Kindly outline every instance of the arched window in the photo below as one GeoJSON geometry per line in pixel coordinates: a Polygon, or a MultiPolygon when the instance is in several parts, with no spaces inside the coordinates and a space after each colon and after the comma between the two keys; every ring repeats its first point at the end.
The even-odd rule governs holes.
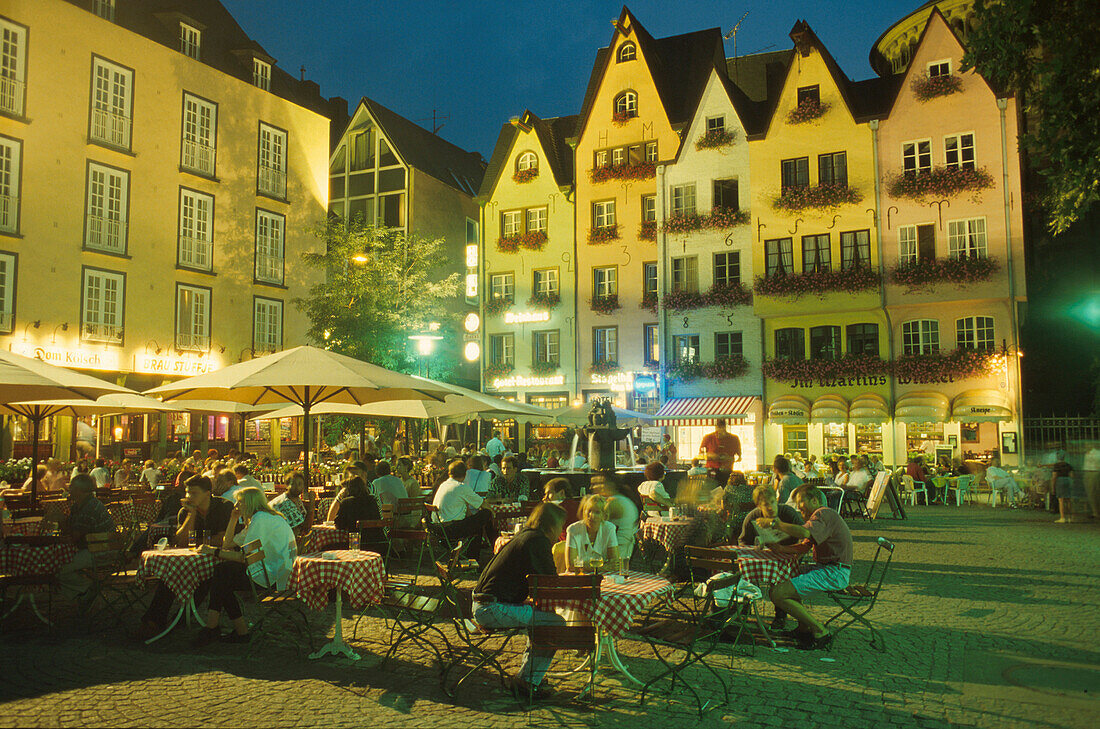
{"type": "Polygon", "coordinates": [[[535,153],[527,151],[519,155],[516,162],[516,171],[538,170],[538,159],[535,153]]]}
{"type": "Polygon", "coordinates": [[[630,91],[624,91],[615,98],[614,105],[614,111],[616,115],[631,118],[637,116],[637,93],[630,91]]]}
{"type": "Polygon", "coordinates": [[[636,56],[636,45],[632,42],[626,42],[619,47],[617,55],[617,62],[621,63],[627,61],[635,60],[636,56]]]}

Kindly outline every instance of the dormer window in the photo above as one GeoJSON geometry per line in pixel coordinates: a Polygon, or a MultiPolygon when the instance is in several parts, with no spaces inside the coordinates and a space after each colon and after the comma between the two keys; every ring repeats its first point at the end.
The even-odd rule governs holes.
{"type": "Polygon", "coordinates": [[[93,5],[93,12],[99,16],[110,21],[113,21],[115,17],[115,0],[94,0],[93,5]]]}
{"type": "Polygon", "coordinates": [[[538,157],[532,152],[523,152],[517,159],[517,171],[538,170],[538,157]]]}
{"type": "Polygon", "coordinates": [[[632,42],[626,42],[619,47],[617,55],[617,62],[621,63],[623,62],[635,60],[636,56],[636,45],[632,42]]]}
{"type": "Polygon", "coordinates": [[[951,64],[950,60],[940,60],[928,64],[927,69],[927,74],[929,78],[933,78],[951,75],[951,64]]]}
{"type": "Polygon", "coordinates": [[[196,60],[200,59],[201,47],[201,30],[181,21],[180,26],[180,51],[184,54],[196,60]]]}
{"type": "Polygon", "coordinates": [[[723,134],[725,131],[725,116],[717,116],[715,117],[708,117],[706,120],[706,134],[723,134]]]}
{"type": "Polygon", "coordinates": [[[818,85],[812,85],[814,86],[800,87],[797,90],[797,103],[800,107],[805,103],[816,105],[820,105],[820,94],[818,85]]]}
{"type": "Polygon", "coordinates": [[[271,69],[271,64],[258,59],[253,59],[253,84],[258,87],[266,91],[270,91],[271,69]]]}
{"type": "Polygon", "coordinates": [[[637,94],[631,91],[624,91],[615,98],[614,105],[614,113],[617,118],[633,118],[637,116],[637,94]]]}

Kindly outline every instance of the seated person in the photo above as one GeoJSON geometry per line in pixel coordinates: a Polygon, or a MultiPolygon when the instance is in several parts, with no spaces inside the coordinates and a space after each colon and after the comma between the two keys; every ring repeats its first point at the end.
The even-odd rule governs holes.
{"type": "MultiPolygon", "coordinates": [[[[556,613],[538,610],[526,602],[529,595],[528,575],[556,575],[551,546],[564,527],[565,512],[553,503],[543,502],[537,505],[527,520],[522,531],[507,543],[485,568],[473,589],[472,608],[473,620],[487,630],[538,625],[564,625],[564,619],[556,613]]],[[[529,644],[519,670],[509,686],[517,698],[524,699],[530,690],[535,698],[545,698],[549,691],[541,685],[553,658],[553,651],[532,654],[529,644]]]]}
{"type": "MultiPolygon", "coordinates": [[[[358,476],[354,476],[343,484],[342,492],[343,498],[337,498],[331,506],[328,515],[328,521],[334,522],[337,529],[349,532],[358,531],[358,522],[366,520],[380,520],[382,516],[377,498],[369,492],[363,479],[358,476]]],[[[384,555],[389,551],[385,535],[381,527],[370,527],[360,531],[360,543],[363,548],[384,555]]]]}
{"type": "Polygon", "coordinates": [[[588,468],[588,462],[585,455],[582,451],[578,450],[570,465],[573,470],[580,470],[588,468]]]}
{"type": "Polygon", "coordinates": [[[505,455],[512,455],[509,453],[507,454],[499,453],[491,457],[491,461],[488,465],[488,470],[493,476],[498,477],[502,475],[501,463],[505,455]]]}
{"type": "MultiPolygon", "coordinates": [[[[797,509],[786,504],[779,504],[774,490],[767,485],[759,485],[753,491],[753,501],[756,506],[744,518],[738,542],[739,546],[757,546],[757,520],[762,518],[767,519],[777,519],[782,522],[793,524],[802,524],[805,520],[797,509]]],[[[799,541],[796,537],[788,535],[777,543],[785,546],[794,545],[799,541]]]]}
{"type": "Polygon", "coordinates": [[[376,470],[377,476],[371,484],[371,491],[378,499],[381,504],[397,505],[398,500],[410,498],[402,479],[392,474],[389,462],[383,460],[376,463],[376,470]]]}
{"type": "MultiPolygon", "coordinates": [[[[569,497],[568,492],[570,485],[568,479],[560,477],[548,480],[544,487],[544,495],[542,501],[553,503],[562,507],[566,513],[565,525],[576,523],[578,516],[579,500],[569,497]]],[[[559,540],[565,540],[564,529],[559,540]]]]}
{"type": "Polygon", "coordinates": [[[582,567],[588,565],[595,559],[601,560],[604,566],[610,571],[618,570],[619,552],[615,526],[606,520],[606,511],[607,505],[604,497],[594,494],[590,494],[582,499],[579,512],[580,519],[566,527],[566,544],[565,567],[568,572],[580,572],[582,567]]]}
{"type": "Polygon", "coordinates": [[[771,523],[777,530],[802,540],[808,540],[813,550],[815,563],[792,579],[779,582],[771,588],[769,596],[774,605],[797,620],[801,646],[808,648],[825,648],[832,642],[832,635],[802,604],[803,598],[826,591],[843,589],[849,585],[853,555],[853,542],[847,525],[837,512],[826,506],[822,492],[814,486],[799,490],[795,497],[799,510],[806,520],[804,525],[786,523],[776,519],[771,523]]]}
{"type": "Polygon", "coordinates": [[[546,462],[546,468],[551,469],[555,469],[560,467],[560,463],[557,450],[550,450],[547,457],[546,462]]]}
{"type": "Polygon", "coordinates": [[[601,488],[601,493],[607,500],[607,519],[616,529],[616,538],[619,556],[621,560],[621,567],[624,571],[629,568],[629,561],[633,553],[635,535],[638,531],[639,519],[642,507],[641,499],[635,490],[614,477],[606,477],[601,488]]]}
{"type": "Polygon", "coordinates": [[[422,494],[420,484],[418,480],[413,474],[413,463],[411,459],[407,457],[399,457],[394,470],[394,475],[401,479],[409,498],[420,498],[422,494]]]}
{"type": "Polygon", "coordinates": [[[687,472],[687,476],[699,476],[706,475],[708,472],[706,468],[702,465],[702,460],[698,458],[694,458],[691,462],[691,467],[687,472]]]}
{"type": "Polygon", "coordinates": [[[847,483],[845,488],[865,493],[869,489],[873,482],[873,478],[867,468],[866,460],[863,457],[857,456],[852,457],[852,469],[848,476],[847,483]]]}
{"type": "Polygon", "coordinates": [[[918,489],[922,483],[927,491],[926,496],[926,503],[930,504],[937,498],[937,489],[930,476],[925,469],[922,460],[918,457],[908,458],[908,461],[905,473],[912,477],[918,489]]]}
{"type": "Polygon", "coordinates": [[[491,484],[489,492],[492,497],[497,497],[507,501],[525,500],[531,497],[531,488],[528,477],[521,472],[515,456],[507,456],[501,459],[501,475],[493,478],[491,484]]]}
{"type": "MultiPolygon", "coordinates": [[[[228,500],[215,497],[212,492],[213,487],[208,477],[192,475],[186,483],[186,495],[181,503],[182,507],[177,516],[178,529],[170,541],[173,546],[181,548],[189,546],[192,533],[202,534],[201,541],[220,547],[234,508],[228,500]]],[[[150,605],[143,617],[139,638],[143,640],[153,637],[164,630],[168,622],[168,614],[176,596],[160,581],[150,605]]],[[[201,582],[193,596],[197,604],[205,597],[206,589],[201,582]]]]}
{"type": "Polygon", "coordinates": [[[464,482],[466,474],[466,464],[459,459],[449,465],[448,470],[449,478],[440,484],[433,499],[433,504],[436,508],[435,519],[440,525],[449,540],[469,540],[466,553],[481,561],[480,552],[485,545],[492,545],[497,535],[493,525],[492,512],[481,507],[485,500],[464,482]]]}
{"type": "Polygon", "coordinates": [[[296,470],[289,477],[286,491],[271,500],[270,505],[284,516],[292,529],[296,530],[305,523],[308,511],[308,507],[302,497],[307,492],[304,474],[296,470]]]}
{"type": "Polygon", "coordinates": [[[475,455],[466,460],[466,465],[467,469],[464,481],[476,494],[487,494],[490,490],[493,477],[493,473],[485,470],[484,461],[483,457],[479,455],[475,455]]]}
{"type": "Polygon", "coordinates": [[[643,498],[643,503],[648,499],[665,508],[671,506],[672,499],[661,481],[665,474],[665,467],[659,462],[647,464],[644,470],[645,480],[638,486],[638,492],[643,498]]]}
{"type": "Polygon", "coordinates": [[[94,598],[95,590],[90,590],[92,582],[85,572],[94,568],[95,564],[87,545],[86,536],[94,533],[115,532],[115,524],[103,503],[94,496],[95,482],[89,475],[79,475],[69,484],[70,515],[62,526],[62,532],[78,549],[71,562],[61,567],[58,578],[62,593],[68,598],[83,603],[85,599],[94,598]]]}
{"type": "Polygon", "coordinates": [[[790,461],[784,455],[777,455],[773,462],[774,487],[777,493],[777,498],[780,503],[789,503],[789,499],[793,490],[803,483],[802,479],[792,472],[790,461]]]}
{"type": "Polygon", "coordinates": [[[249,580],[263,587],[273,587],[281,591],[286,589],[297,554],[295,537],[286,519],[269,505],[262,490],[253,486],[237,490],[224,539],[226,546],[220,547],[205,544],[200,551],[217,559],[212,577],[208,581],[209,600],[206,624],[193,641],[193,646],[201,647],[219,639],[229,643],[247,643],[249,639],[248,624],[244,619],[236,591],[249,589],[249,580]],[[256,541],[264,554],[264,559],[246,567],[244,554],[239,548],[256,541]],[[222,611],[232,622],[235,630],[223,638],[219,626],[222,611]],[[238,520],[244,523],[243,531],[237,534],[238,520]]]}
{"type": "Polygon", "coordinates": [[[156,491],[158,488],[160,473],[156,466],[154,461],[150,460],[146,460],[144,464],[144,469],[141,473],[139,479],[139,483],[151,491],[156,491]]]}
{"type": "Polygon", "coordinates": [[[838,458],[834,463],[836,469],[832,476],[834,485],[841,488],[847,488],[850,475],[847,460],[843,458],[838,458]]]}

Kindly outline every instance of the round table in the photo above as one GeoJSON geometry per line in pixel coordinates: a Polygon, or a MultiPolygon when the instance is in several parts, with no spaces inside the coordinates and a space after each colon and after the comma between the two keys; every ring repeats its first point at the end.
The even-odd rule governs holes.
{"type": "Polygon", "coordinates": [[[514,519],[525,518],[531,513],[533,506],[528,507],[524,502],[514,502],[510,503],[502,503],[492,504],[486,503],[485,507],[493,513],[494,527],[501,531],[506,531],[507,522],[514,519]]]}
{"type": "MultiPolygon", "coordinates": [[[[13,577],[44,576],[56,575],[62,567],[72,561],[77,551],[76,545],[58,540],[39,543],[6,542],[0,550],[0,572],[13,577]]],[[[33,612],[40,621],[49,625],[49,620],[42,616],[35,602],[34,593],[49,588],[48,584],[43,583],[39,585],[24,585],[15,604],[2,615],[0,619],[8,617],[26,599],[30,604],[33,612]]]]}
{"type": "Polygon", "coordinates": [[[680,517],[666,521],[664,518],[658,519],[652,518],[642,522],[640,530],[643,538],[661,543],[670,555],[686,545],[694,529],[696,518],[680,517]]]}
{"type": "Polygon", "coordinates": [[[321,552],[335,547],[346,548],[349,544],[350,532],[339,529],[333,524],[326,523],[322,524],[316,524],[311,527],[309,547],[310,552],[321,552]]]}
{"type": "Polygon", "coordinates": [[[199,583],[212,577],[216,561],[213,556],[201,554],[194,549],[184,548],[152,550],[142,552],[137,575],[139,579],[159,579],[172,591],[181,602],[180,610],[163,632],[145,641],[149,644],[167,635],[183,617],[193,615],[201,626],[205,624],[194,602],[193,594],[199,583]]]}
{"type": "Polygon", "coordinates": [[[336,557],[328,560],[322,554],[312,554],[298,557],[295,561],[289,584],[306,606],[314,610],[323,610],[328,603],[329,590],[336,590],[336,614],[333,640],[309,657],[315,659],[330,654],[341,654],[356,661],[361,657],[345,643],[342,636],[342,597],[346,593],[353,608],[359,609],[382,602],[385,569],[381,555],[365,551],[339,550],[325,553],[336,557]]]}
{"type": "Polygon", "coordinates": [[[757,586],[766,594],[771,586],[785,580],[790,579],[798,574],[802,555],[798,554],[789,555],[777,553],[769,549],[756,547],[742,547],[729,545],[717,548],[731,550],[737,553],[737,565],[743,577],[757,586]]]}

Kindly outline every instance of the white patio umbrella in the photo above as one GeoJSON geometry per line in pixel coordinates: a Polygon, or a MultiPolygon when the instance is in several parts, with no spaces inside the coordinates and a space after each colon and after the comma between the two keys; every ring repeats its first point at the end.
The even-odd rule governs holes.
{"type": "Polygon", "coordinates": [[[146,394],[159,396],[167,401],[200,400],[227,400],[253,405],[293,403],[303,407],[304,425],[305,475],[309,484],[310,420],[312,408],[324,403],[360,405],[391,400],[441,400],[449,393],[445,387],[435,382],[416,378],[326,350],[308,346],[300,346],[151,389],[146,394]]]}
{"type": "Polygon", "coordinates": [[[91,400],[108,393],[138,394],[129,389],[101,379],[52,365],[40,360],[0,350],[0,403],[9,411],[26,417],[32,422],[32,502],[37,500],[37,481],[35,477],[38,459],[38,439],[42,420],[50,414],[49,409],[38,405],[22,407],[20,403],[30,401],[60,399],[84,399],[91,400]]]}
{"type": "MultiPolygon", "coordinates": [[[[578,427],[588,425],[588,418],[592,403],[586,403],[579,405],[568,406],[551,412],[558,424],[578,427]]],[[[618,427],[634,427],[642,425],[651,425],[654,421],[653,416],[612,405],[618,427]]]]}

